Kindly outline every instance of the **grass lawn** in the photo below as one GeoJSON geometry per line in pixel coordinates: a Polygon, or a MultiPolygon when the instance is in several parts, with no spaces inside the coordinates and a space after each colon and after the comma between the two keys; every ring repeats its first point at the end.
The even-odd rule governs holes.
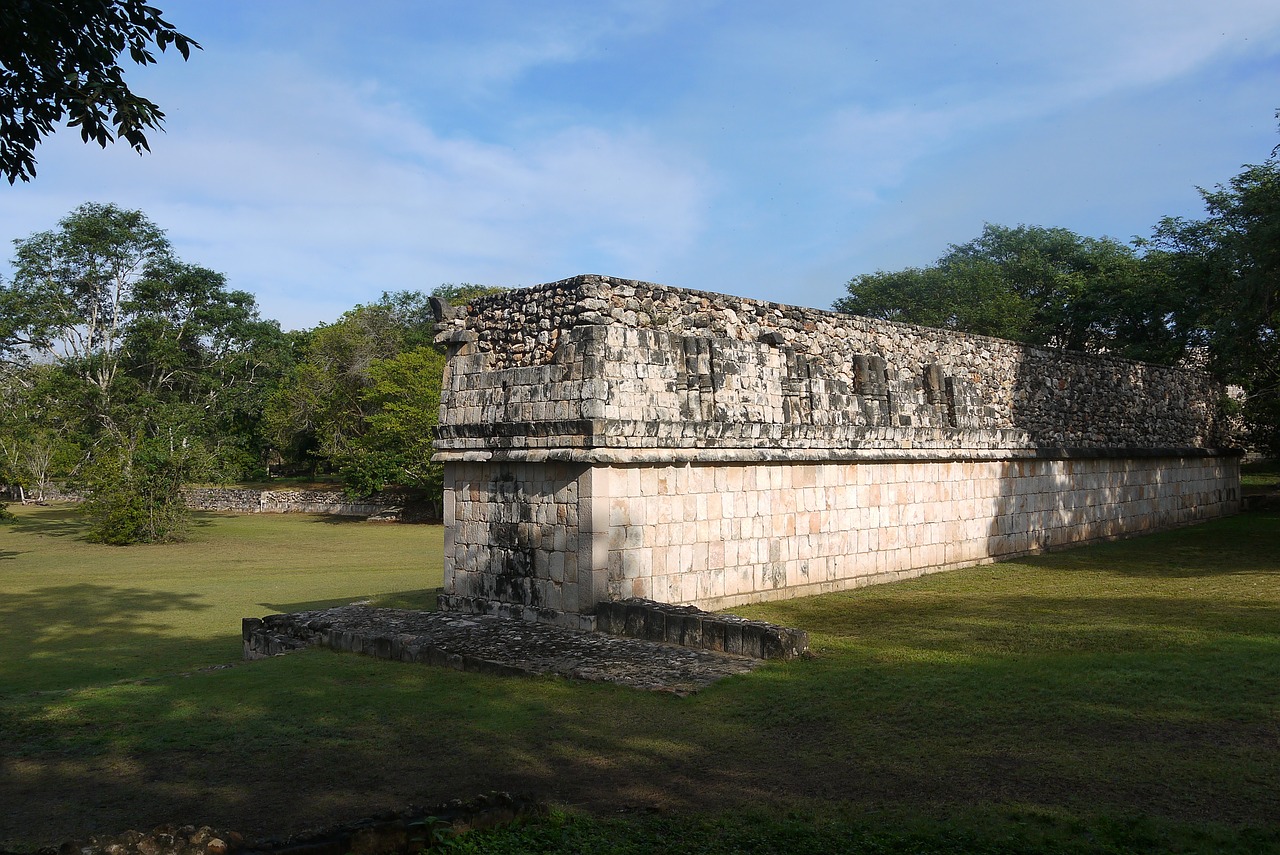
{"type": "Polygon", "coordinates": [[[1241,468],[1241,483],[1244,494],[1261,493],[1280,491],[1280,459],[1268,459],[1243,464],[1241,468]]]}
{"type": "Polygon", "coordinates": [[[169,822],[211,824],[255,835],[278,834],[413,803],[430,804],[500,788],[552,800],[563,812],[536,826],[473,836],[457,847],[463,851],[1144,852],[1280,852],[1280,514],[1261,512],[1145,538],[838,594],[739,609],[745,614],[809,629],[817,658],[767,666],[685,699],[559,679],[503,679],[317,651],[239,665],[239,618],[361,599],[389,605],[426,606],[440,582],[440,528],[337,523],[314,517],[202,515],[188,545],[116,548],[77,541],[78,521],[64,508],[14,508],[21,520],[0,532],[0,848],[31,848],[71,837],[169,822]]]}

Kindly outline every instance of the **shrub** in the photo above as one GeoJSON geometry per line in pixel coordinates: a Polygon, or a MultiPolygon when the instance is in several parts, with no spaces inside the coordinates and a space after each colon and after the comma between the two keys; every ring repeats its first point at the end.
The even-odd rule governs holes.
{"type": "Polygon", "coordinates": [[[192,473],[193,459],[186,449],[169,447],[157,441],[146,441],[130,452],[124,451],[99,462],[89,477],[89,492],[80,509],[90,524],[85,538],[91,542],[121,545],[136,543],[175,542],[185,539],[190,515],[181,489],[192,473]]]}

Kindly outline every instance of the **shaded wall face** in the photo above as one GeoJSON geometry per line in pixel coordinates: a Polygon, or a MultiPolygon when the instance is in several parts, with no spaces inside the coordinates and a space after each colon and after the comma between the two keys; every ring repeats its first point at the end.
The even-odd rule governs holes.
{"type": "Polygon", "coordinates": [[[746,465],[712,466],[618,467],[594,474],[597,492],[610,491],[607,572],[609,598],[641,597],[718,609],[746,602],[821,593],[1077,544],[1171,527],[1236,511],[1236,459],[1116,459],[746,465]]]}
{"type": "Polygon", "coordinates": [[[524,463],[501,465],[458,463],[445,465],[445,518],[444,605],[455,610],[500,613],[522,618],[555,620],[562,615],[593,611],[603,594],[592,587],[591,560],[590,471],[585,465],[524,463]]]}
{"type": "Polygon", "coordinates": [[[1238,504],[1238,461],[1232,457],[1163,458],[1157,457],[870,463],[583,466],[560,464],[450,465],[446,476],[454,487],[454,537],[446,546],[446,596],[449,607],[589,626],[595,603],[634,596],[717,609],[747,602],[822,593],[1099,540],[1167,528],[1234,512],[1238,504]]]}

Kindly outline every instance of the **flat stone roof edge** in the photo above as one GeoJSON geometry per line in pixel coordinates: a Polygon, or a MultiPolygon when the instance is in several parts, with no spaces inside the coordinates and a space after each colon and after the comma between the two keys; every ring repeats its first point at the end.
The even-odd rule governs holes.
{"type": "Polygon", "coordinates": [[[1097,448],[1043,447],[1036,448],[970,449],[958,448],[920,449],[817,449],[633,448],[624,449],[610,448],[587,449],[555,448],[440,451],[432,457],[433,462],[450,463],[523,462],[533,463],[554,462],[588,464],[734,463],[911,462],[982,461],[1045,459],[1121,459],[1243,457],[1243,451],[1235,448],[1097,448]]]}

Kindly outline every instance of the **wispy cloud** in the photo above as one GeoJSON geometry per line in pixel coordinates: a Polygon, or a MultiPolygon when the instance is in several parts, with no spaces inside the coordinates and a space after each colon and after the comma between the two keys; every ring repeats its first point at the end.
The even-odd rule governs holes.
{"type": "Polygon", "coordinates": [[[350,290],[369,295],[388,288],[428,288],[442,281],[464,279],[532,284],[542,276],[575,274],[582,258],[592,259],[605,272],[628,272],[686,250],[705,228],[706,181],[697,162],[636,129],[574,126],[507,145],[442,134],[394,104],[379,103],[367,90],[284,65],[231,105],[215,91],[204,105],[197,104],[199,132],[166,138],[145,161],[120,150],[103,154],[115,164],[114,179],[103,186],[124,192],[134,182],[147,185],[149,198],[136,202],[158,221],[190,259],[228,272],[236,285],[256,291],[266,311],[274,311],[276,301],[309,293],[316,310],[293,322],[309,324],[333,315],[333,305],[351,305],[350,290]],[[236,114],[253,116],[251,135],[236,114]]]}

